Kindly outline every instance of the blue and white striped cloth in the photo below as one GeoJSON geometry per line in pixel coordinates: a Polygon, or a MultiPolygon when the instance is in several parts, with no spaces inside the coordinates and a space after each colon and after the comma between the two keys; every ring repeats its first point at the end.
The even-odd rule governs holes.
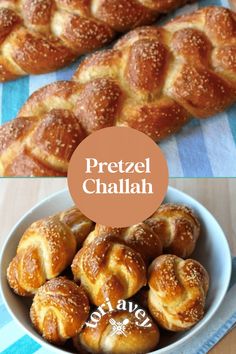
{"type": "MultiPolygon", "coordinates": [[[[161,143],[161,147],[167,159],[169,168],[170,177],[236,177],[236,104],[231,109],[208,120],[194,120],[184,127],[182,131],[166,141],[161,143]]],[[[70,79],[78,65],[79,60],[69,67],[56,72],[42,75],[25,77],[12,82],[8,82],[0,85],[0,105],[1,117],[0,122],[1,124],[10,120],[15,117],[19,109],[29,96],[33,92],[44,85],[59,80],[70,79]]],[[[210,5],[218,5],[229,6],[228,0],[200,0],[199,2],[185,7],[176,11],[169,16],[170,18],[183,12],[195,10],[199,7],[210,5]]]]}
{"type": "MultiPolygon", "coordinates": [[[[221,306],[210,322],[198,334],[191,338],[191,342],[178,347],[178,354],[205,354],[221,339],[236,325],[236,257],[233,258],[233,271],[229,290],[221,306]]],[[[0,353],[5,354],[53,354],[42,347],[28,336],[24,332],[24,331],[10,316],[0,298],[0,353]]],[[[177,354],[170,351],[165,353],[168,354],[177,354]]]]}

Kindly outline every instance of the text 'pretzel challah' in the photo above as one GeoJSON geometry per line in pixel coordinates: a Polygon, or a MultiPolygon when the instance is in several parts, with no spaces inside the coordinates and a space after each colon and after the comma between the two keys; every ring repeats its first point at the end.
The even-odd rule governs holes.
{"type": "Polygon", "coordinates": [[[235,102],[236,98],[236,14],[229,10],[221,7],[206,7],[190,14],[179,17],[162,27],[146,27],[133,30],[118,41],[114,48],[96,53],[87,58],[79,67],[72,81],[60,81],[42,88],[31,96],[19,112],[18,118],[0,127],[0,174],[7,176],[17,175],[32,176],[51,176],[66,175],[69,160],[74,150],[84,137],[96,130],[111,126],[132,127],[145,133],[156,141],[160,141],[178,130],[192,117],[205,118],[222,111],[235,102]]]}
{"type": "Polygon", "coordinates": [[[150,24],[162,13],[170,11],[191,1],[185,0],[172,0],[168,1],[158,0],[46,0],[5,0],[0,3],[0,42],[1,46],[0,63],[0,81],[11,80],[23,75],[44,73],[56,70],[71,62],[79,56],[102,46],[110,41],[117,32],[125,32],[139,25],[150,24]]]}

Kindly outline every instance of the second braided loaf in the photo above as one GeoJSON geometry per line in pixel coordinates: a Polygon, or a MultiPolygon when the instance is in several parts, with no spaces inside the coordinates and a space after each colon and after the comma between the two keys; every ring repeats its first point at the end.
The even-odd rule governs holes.
{"type": "Polygon", "coordinates": [[[167,12],[194,0],[172,0],[168,1],[158,0],[75,0],[24,0],[20,1],[10,0],[5,0],[0,2],[0,44],[1,48],[0,61],[0,82],[11,80],[23,75],[44,73],[56,70],[66,65],[79,56],[102,46],[110,41],[117,32],[125,32],[139,25],[150,24],[162,13],[167,12]]]}
{"type": "Polygon", "coordinates": [[[236,101],[236,13],[221,7],[207,7],[190,14],[179,17],[162,27],[146,27],[133,30],[118,41],[114,48],[102,51],[88,57],[79,67],[71,81],[60,81],[41,88],[30,97],[20,111],[18,118],[0,128],[0,175],[49,176],[66,175],[69,161],[74,150],[85,136],[99,129],[111,126],[130,127],[140,130],[156,141],[160,141],[181,128],[191,117],[206,118],[224,110],[236,101]]]}

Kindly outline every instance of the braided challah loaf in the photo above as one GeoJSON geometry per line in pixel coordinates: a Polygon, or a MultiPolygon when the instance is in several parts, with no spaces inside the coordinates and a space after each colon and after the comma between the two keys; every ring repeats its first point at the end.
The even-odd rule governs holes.
{"type": "Polygon", "coordinates": [[[109,299],[112,305],[116,306],[118,299],[126,299],[134,295],[140,288],[146,284],[146,268],[143,260],[140,255],[129,247],[124,244],[123,245],[121,240],[111,235],[110,237],[100,237],[82,248],[76,255],[72,264],[72,271],[76,281],[80,281],[89,296],[92,303],[98,306],[106,302],[107,297],[109,299]]]}
{"type": "Polygon", "coordinates": [[[208,274],[204,267],[198,262],[195,260],[190,259],[184,260],[174,255],[163,255],[154,260],[149,269],[149,279],[148,283],[150,288],[148,296],[148,306],[151,313],[157,323],[166,329],[173,331],[180,331],[188,329],[199,321],[204,315],[205,302],[209,284],[209,279],[208,274]]]}
{"type": "Polygon", "coordinates": [[[70,265],[76,252],[78,247],[91,230],[92,222],[74,207],[65,212],[59,213],[53,216],[44,218],[33,223],[24,233],[19,243],[16,255],[11,262],[7,270],[7,278],[10,286],[18,295],[25,296],[31,295],[35,293],[37,289],[48,280],[57,276],[70,265]]]}
{"type": "MultiPolygon", "coordinates": [[[[149,327],[138,326],[137,324],[142,323],[144,319],[138,321],[138,320],[134,313],[130,313],[129,311],[111,311],[113,312],[106,313],[99,321],[96,328],[86,327],[81,331],[81,333],[74,338],[74,344],[78,351],[78,353],[83,353],[83,349],[87,350],[89,353],[98,354],[104,353],[121,354],[138,354],[149,353],[158,345],[160,335],[159,331],[153,320],[147,314],[145,319],[149,319],[148,323],[149,327]],[[119,327],[116,332],[116,327],[114,327],[114,323],[119,327]]],[[[142,309],[139,310],[144,312],[142,309]]]]}
{"type": "Polygon", "coordinates": [[[79,67],[72,81],[62,81],[47,86],[35,92],[21,109],[18,118],[0,128],[0,174],[7,176],[17,175],[32,176],[66,175],[69,160],[74,150],[85,136],[97,130],[110,126],[131,127],[139,130],[158,141],[179,130],[191,116],[205,118],[224,110],[236,100],[236,14],[222,7],[207,7],[175,19],[163,27],[146,27],[133,30],[118,41],[114,48],[96,53],[87,58],[79,67]]]}
{"type": "Polygon", "coordinates": [[[79,334],[84,324],[88,317],[90,308],[87,296],[83,289],[73,282],[63,277],[57,277],[59,278],[51,279],[39,288],[33,300],[30,312],[31,321],[38,332],[47,340],[56,344],[63,344],[66,340],[79,334]]]}
{"type": "Polygon", "coordinates": [[[112,39],[117,32],[125,32],[137,26],[152,23],[162,12],[167,12],[190,1],[186,0],[173,0],[169,1],[157,0],[54,0],[26,0],[20,1],[7,0],[1,1],[0,10],[0,41],[1,45],[0,66],[0,81],[11,80],[23,75],[44,73],[55,70],[66,65],[80,55],[101,47],[112,39]]]}

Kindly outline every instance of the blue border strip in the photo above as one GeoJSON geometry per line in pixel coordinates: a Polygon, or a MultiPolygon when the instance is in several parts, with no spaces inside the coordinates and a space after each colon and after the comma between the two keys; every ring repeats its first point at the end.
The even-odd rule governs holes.
{"type": "Polygon", "coordinates": [[[210,349],[220,341],[229,331],[229,330],[233,328],[236,322],[236,311],[227,321],[224,325],[223,325],[202,345],[200,350],[198,350],[196,354],[204,354],[208,353],[210,349]]]}

